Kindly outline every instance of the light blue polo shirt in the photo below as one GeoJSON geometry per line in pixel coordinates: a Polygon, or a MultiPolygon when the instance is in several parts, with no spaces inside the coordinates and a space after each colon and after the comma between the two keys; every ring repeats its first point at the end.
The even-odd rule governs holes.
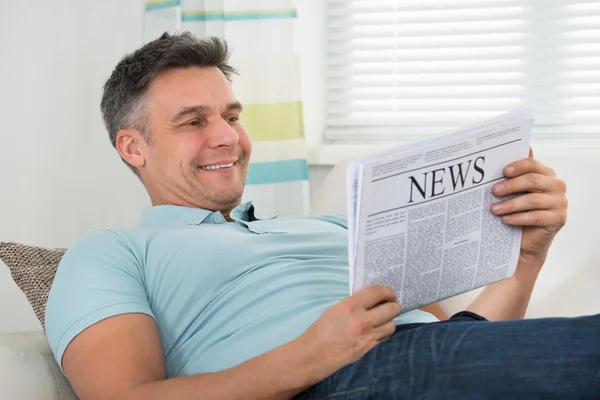
{"type": "MultiPolygon", "coordinates": [[[[234,222],[227,222],[221,213],[194,208],[163,205],[146,209],[137,228],[105,230],[90,234],[79,241],[67,252],[59,266],[48,301],[46,313],[46,330],[51,347],[60,366],[64,351],[73,338],[88,327],[110,316],[127,313],[144,313],[154,318],[158,327],[165,357],[167,377],[222,371],[237,365],[298,337],[330,307],[349,295],[346,218],[342,216],[309,216],[261,219],[255,218],[254,207],[250,202],[239,206],[230,213],[234,222]]],[[[402,315],[396,320],[397,324],[438,321],[431,314],[416,310],[402,315]]]]}

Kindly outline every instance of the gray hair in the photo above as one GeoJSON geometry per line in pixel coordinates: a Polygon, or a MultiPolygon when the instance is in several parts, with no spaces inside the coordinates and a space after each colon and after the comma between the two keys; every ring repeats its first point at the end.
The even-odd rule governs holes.
{"type": "MultiPolygon", "coordinates": [[[[152,79],[160,73],[170,69],[211,66],[219,68],[229,81],[236,70],[228,64],[230,53],[226,42],[216,37],[198,38],[188,32],[177,34],[166,33],[123,58],[116,66],[110,77],[105,84],[101,104],[102,116],[112,144],[116,149],[116,141],[118,132],[123,129],[134,129],[142,133],[147,141],[150,134],[147,124],[147,107],[148,103],[147,88],[152,79]]],[[[136,168],[128,164],[135,174],[139,175],[136,168]]]]}

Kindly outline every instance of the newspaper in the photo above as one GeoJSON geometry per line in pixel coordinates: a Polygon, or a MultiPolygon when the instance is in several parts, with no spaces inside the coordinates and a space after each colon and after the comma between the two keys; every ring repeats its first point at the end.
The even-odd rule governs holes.
{"type": "Polygon", "coordinates": [[[528,156],[533,118],[528,109],[519,109],[429,140],[394,148],[349,164],[347,170],[350,279],[350,294],[370,285],[387,285],[394,289],[405,312],[508,278],[514,273],[519,255],[522,229],[503,224],[500,218],[490,213],[490,204],[503,199],[492,194],[492,186],[505,179],[502,171],[506,165],[528,156]]]}

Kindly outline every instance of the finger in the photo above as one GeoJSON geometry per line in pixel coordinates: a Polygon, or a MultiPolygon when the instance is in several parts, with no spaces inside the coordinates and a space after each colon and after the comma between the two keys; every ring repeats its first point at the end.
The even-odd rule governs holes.
{"type": "Polygon", "coordinates": [[[519,212],[533,210],[543,210],[555,208],[566,207],[566,198],[563,196],[556,196],[546,193],[527,193],[514,198],[498,202],[491,205],[491,211],[496,215],[504,215],[519,212]]]}
{"type": "Polygon", "coordinates": [[[371,310],[366,311],[367,315],[366,316],[367,320],[372,327],[378,327],[387,323],[391,321],[400,314],[402,309],[400,305],[397,301],[391,301],[379,305],[370,309],[371,310]]]}
{"type": "Polygon", "coordinates": [[[526,192],[547,192],[564,193],[566,190],[566,186],[564,182],[558,179],[536,173],[530,173],[513,178],[508,179],[494,185],[493,189],[494,195],[501,196],[526,192]]]}
{"type": "Polygon", "coordinates": [[[397,297],[396,293],[390,288],[386,286],[376,285],[378,286],[372,286],[362,289],[349,298],[357,301],[358,305],[362,307],[367,310],[381,303],[396,301],[397,297]]]}
{"type": "Polygon", "coordinates": [[[559,212],[547,210],[540,210],[530,211],[502,216],[502,222],[508,225],[519,226],[537,226],[542,227],[561,226],[565,224],[566,220],[566,209],[559,212]]]}
{"type": "Polygon", "coordinates": [[[531,158],[526,158],[512,163],[506,166],[503,171],[504,175],[510,178],[519,176],[528,173],[536,173],[548,176],[556,176],[555,172],[550,168],[546,166],[538,160],[531,158]]]}
{"type": "Polygon", "coordinates": [[[387,339],[392,335],[394,334],[396,330],[396,326],[394,322],[395,321],[391,321],[374,329],[372,332],[374,339],[380,342],[387,339]]]}
{"type": "Polygon", "coordinates": [[[534,155],[532,147],[530,147],[529,150],[529,158],[534,158],[534,155]]]}

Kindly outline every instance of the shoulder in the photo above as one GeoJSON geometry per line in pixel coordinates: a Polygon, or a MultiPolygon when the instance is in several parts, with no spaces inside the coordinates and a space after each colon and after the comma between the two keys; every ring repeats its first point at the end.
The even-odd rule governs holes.
{"type": "Polygon", "coordinates": [[[106,284],[110,285],[109,281],[118,275],[126,275],[141,281],[145,271],[144,241],[136,239],[136,235],[130,231],[109,229],[90,233],[84,236],[69,248],[60,262],[51,289],[50,300],[60,292],[67,292],[67,288],[72,291],[75,286],[83,287],[87,285],[106,284]]]}
{"type": "Polygon", "coordinates": [[[72,245],[65,254],[59,266],[59,271],[72,264],[87,263],[93,262],[98,263],[110,263],[126,261],[130,261],[137,258],[138,249],[143,241],[140,236],[135,230],[119,229],[107,229],[90,233],[84,236],[72,245]]]}
{"type": "Polygon", "coordinates": [[[87,234],[75,242],[68,250],[66,254],[77,252],[83,250],[99,250],[100,247],[105,246],[112,246],[119,247],[125,242],[124,235],[118,230],[107,229],[103,230],[95,231],[87,234]]]}

